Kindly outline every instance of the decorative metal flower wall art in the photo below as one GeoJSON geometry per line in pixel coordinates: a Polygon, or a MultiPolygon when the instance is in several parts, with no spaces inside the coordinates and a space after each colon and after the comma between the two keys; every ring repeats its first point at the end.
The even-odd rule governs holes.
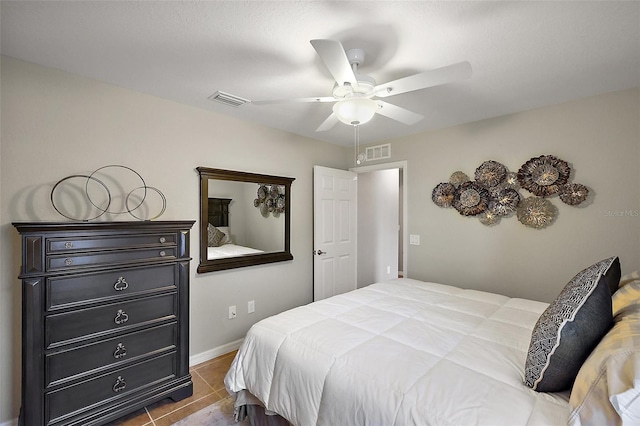
{"type": "Polygon", "coordinates": [[[455,171],[450,177],[449,182],[453,185],[457,187],[459,185],[470,180],[470,179],[464,172],[460,171],[455,171]]]}
{"type": "Polygon", "coordinates": [[[521,199],[520,195],[517,190],[509,188],[498,190],[490,201],[489,204],[489,209],[495,214],[502,217],[511,215],[515,212],[521,199]]]}
{"type": "Polygon", "coordinates": [[[455,191],[455,186],[450,183],[440,183],[433,189],[432,194],[432,201],[440,207],[450,207],[452,203],[455,191]]]}
{"type": "Polygon", "coordinates": [[[560,190],[559,197],[561,201],[568,205],[577,205],[585,201],[588,196],[589,191],[587,187],[581,184],[573,183],[565,184],[560,190]]]}
{"type": "Polygon", "coordinates": [[[506,177],[507,173],[506,167],[500,163],[490,160],[481,164],[475,171],[475,178],[477,182],[485,187],[490,188],[495,187],[502,183],[506,177]]]}
{"type": "Polygon", "coordinates": [[[490,199],[489,193],[486,188],[476,182],[469,181],[461,184],[455,190],[451,205],[462,215],[467,216],[475,216],[487,210],[490,199]]]}
{"type": "Polygon", "coordinates": [[[547,197],[558,193],[562,185],[566,184],[570,176],[571,170],[567,162],[551,155],[544,155],[531,159],[523,164],[517,173],[517,177],[521,187],[538,196],[547,197]]]}
{"type": "Polygon", "coordinates": [[[548,198],[557,194],[563,203],[574,207],[587,199],[589,191],[586,186],[576,183],[569,183],[571,168],[567,162],[553,155],[542,155],[531,159],[521,166],[517,173],[509,171],[507,167],[494,160],[485,161],[475,170],[473,181],[463,171],[456,171],[450,176],[449,181],[438,184],[432,191],[432,202],[443,208],[454,207],[462,216],[477,216],[482,224],[489,226],[498,224],[502,218],[510,217],[515,214],[520,222],[526,226],[538,229],[544,228],[552,224],[557,216],[558,210],[548,198]],[[524,199],[519,192],[521,188],[535,195],[524,199]]]}
{"type": "Polygon", "coordinates": [[[557,209],[548,199],[532,196],[524,199],[519,205],[517,211],[517,217],[520,222],[526,226],[538,229],[544,228],[552,224],[557,216],[557,209]]]}
{"type": "Polygon", "coordinates": [[[263,217],[268,217],[271,213],[275,218],[285,211],[285,203],[284,186],[273,184],[275,185],[259,185],[257,192],[257,198],[254,199],[254,207],[259,208],[263,217]]]}

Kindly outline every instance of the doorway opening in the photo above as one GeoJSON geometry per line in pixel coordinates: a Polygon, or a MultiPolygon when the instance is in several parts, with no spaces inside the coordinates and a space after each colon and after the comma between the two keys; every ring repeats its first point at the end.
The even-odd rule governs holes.
{"type": "Polygon", "coordinates": [[[408,243],[407,232],[407,161],[401,161],[349,169],[358,174],[358,212],[357,216],[358,236],[357,250],[358,280],[357,284],[358,288],[383,280],[405,276],[408,269],[407,260],[407,247],[408,243]]]}

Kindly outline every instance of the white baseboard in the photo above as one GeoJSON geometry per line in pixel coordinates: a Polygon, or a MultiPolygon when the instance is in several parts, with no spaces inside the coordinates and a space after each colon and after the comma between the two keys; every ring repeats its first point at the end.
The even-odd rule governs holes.
{"type": "Polygon", "coordinates": [[[0,423],[0,426],[17,426],[18,424],[18,419],[16,418],[17,419],[9,420],[10,421],[0,423]]]}
{"type": "MultiPolygon", "coordinates": [[[[220,356],[238,349],[243,341],[245,339],[240,339],[229,343],[209,350],[198,354],[191,355],[189,359],[189,363],[190,367],[210,360],[220,356]]],[[[0,425],[1,426],[6,426],[4,425],[0,425]]]]}

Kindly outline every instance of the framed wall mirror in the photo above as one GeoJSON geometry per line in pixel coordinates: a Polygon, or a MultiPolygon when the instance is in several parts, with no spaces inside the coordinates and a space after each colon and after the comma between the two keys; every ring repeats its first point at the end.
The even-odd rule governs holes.
{"type": "Polygon", "coordinates": [[[196,272],[202,273],[276,262],[285,261],[293,259],[290,249],[290,194],[293,178],[202,167],[197,167],[200,179],[200,261],[196,272]]]}

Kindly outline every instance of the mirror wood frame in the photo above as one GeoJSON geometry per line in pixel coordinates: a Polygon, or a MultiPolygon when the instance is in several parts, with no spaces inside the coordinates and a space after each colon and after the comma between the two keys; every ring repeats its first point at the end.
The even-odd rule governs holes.
{"type": "Polygon", "coordinates": [[[200,261],[197,269],[197,273],[203,273],[270,263],[293,260],[293,256],[290,250],[290,195],[291,185],[295,178],[257,174],[253,173],[202,167],[196,167],[200,177],[200,261]],[[259,184],[277,184],[285,187],[284,238],[284,251],[244,255],[233,257],[217,259],[208,259],[207,253],[208,231],[207,233],[208,217],[209,179],[252,183],[259,184]]]}

